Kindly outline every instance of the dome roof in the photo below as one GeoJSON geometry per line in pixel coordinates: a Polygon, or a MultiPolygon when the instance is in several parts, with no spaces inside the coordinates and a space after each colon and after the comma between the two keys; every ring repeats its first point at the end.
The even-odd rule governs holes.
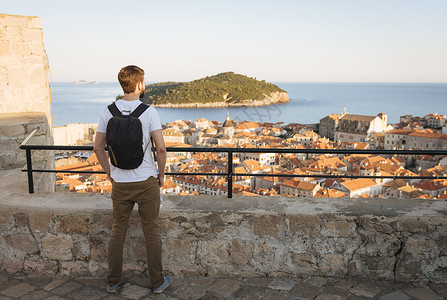
{"type": "Polygon", "coordinates": [[[227,115],[227,116],[225,121],[223,125],[223,127],[234,127],[234,121],[230,119],[229,114],[228,112],[227,115]]]}

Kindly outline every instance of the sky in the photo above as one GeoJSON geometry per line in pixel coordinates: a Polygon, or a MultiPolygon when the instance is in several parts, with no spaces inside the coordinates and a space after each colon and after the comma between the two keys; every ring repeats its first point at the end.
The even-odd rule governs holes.
{"type": "Polygon", "coordinates": [[[447,0],[372,0],[368,1],[350,0],[268,0],[219,0],[120,1],[84,0],[0,0],[0,13],[39,16],[43,24],[44,43],[55,82],[82,80],[95,81],[116,81],[116,75],[122,66],[136,64],[146,71],[146,81],[152,82],[169,81],[188,81],[223,72],[231,71],[271,82],[447,82],[447,0]]]}

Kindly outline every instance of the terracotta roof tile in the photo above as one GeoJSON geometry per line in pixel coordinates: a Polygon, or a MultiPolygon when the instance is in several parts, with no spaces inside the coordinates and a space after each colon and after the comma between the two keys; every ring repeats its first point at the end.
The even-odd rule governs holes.
{"type": "Polygon", "coordinates": [[[419,182],[414,185],[417,188],[421,188],[419,189],[430,191],[434,191],[442,189],[447,188],[447,180],[443,179],[434,179],[432,180],[427,180],[419,182]]]}
{"type": "Polygon", "coordinates": [[[365,122],[370,122],[376,118],[378,116],[355,115],[357,114],[345,114],[339,119],[342,120],[356,121],[365,122]]]}
{"type": "Polygon", "coordinates": [[[415,132],[415,130],[396,129],[386,132],[386,134],[390,134],[403,135],[408,135],[415,132]]]}
{"type": "Polygon", "coordinates": [[[314,197],[334,198],[338,198],[347,196],[346,194],[340,191],[334,189],[330,189],[330,188],[328,189],[322,189],[318,190],[314,197]]]}
{"type": "Polygon", "coordinates": [[[344,186],[348,189],[348,190],[353,191],[364,188],[377,185],[377,183],[373,180],[369,178],[360,178],[356,179],[350,180],[340,183],[344,186]]]}

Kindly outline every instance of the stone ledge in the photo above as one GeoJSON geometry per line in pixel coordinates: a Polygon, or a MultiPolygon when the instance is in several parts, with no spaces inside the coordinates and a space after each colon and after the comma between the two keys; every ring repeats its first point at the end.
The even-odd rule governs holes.
{"type": "MultiPolygon", "coordinates": [[[[12,124],[23,125],[32,124],[36,123],[37,124],[43,123],[46,117],[45,113],[41,112],[21,112],[19,113],[0,113],[0,126],[9,126],[12,124]]],[[[45,134],[47,130],[47,127],[41,129],[45,134]]]]}
{"type": "MultiPolygon", "coordinates": [[[[165,197],[160,217],[165,268],[173,274],[223,276],[260,276],[281,277],[306,275],[373,280],[419,281],[447,282],[447,202],[439,200],[365,199],[334,199],[266,197],[236,197],[232,199],[213,196],[169,196],[165,197]]],[[[30,274],[102,276],[106,271],[106,250],[111,227],[112,215],[110,195],[63,193],[38,193],[30,195],[26,191],[26,176],[17,174],[18,170],[0,171],[0,187],[4,195],[0,200],[0,265],[3,270],[30,274]]],[[[136,211],[133,212],[124,251],[126,273],[145,274],[145,262],[144,239],[136,211]]]]}
{"type": "MultiPolygon", "coordinates": [[[[301,215],[321,215],[328,214],[335,215],[391,217],[403,216],[410,217],[432,217],[447,218],[447,200],[381,198],[305,198],[283,197],[259,197],[239,196],[229,199],[225,196],[209,196],[205,195],[193,196],[165,195],[162,211],[184,212],[233,212],[282,215],[280,214],[301,215]]],[[[110,194],[82,194],[61,192],[28,194],[26,174],[18,169],[12,170],[0,170],[0,188],[4,196],[0,198],[0,205],[10,205],[28,208],[50,207],[54,209],[87,210],[104,209],[112,209],[110,194]]]]}

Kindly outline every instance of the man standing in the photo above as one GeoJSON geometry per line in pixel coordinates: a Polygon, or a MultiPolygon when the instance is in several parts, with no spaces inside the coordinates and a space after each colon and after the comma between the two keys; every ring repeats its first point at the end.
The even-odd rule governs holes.
{"type": "MultiPolygon", "coordinates": [[[[162,293],[173,281],[172,276],[162,276],[162,253],[161,239],[158,222],[160,203],[160,188],[164,182],[164,171],[166,160],[166,151],[158,114],[154,107],[148,107],[138,118],[141,122],[144,152],[142,163],[134,169],[122,169],[110,164],[105,149],[107,141],[107,126],[109,121],[113,116],[111,110],[106,108],[101,115],[96,134],[94,149],[99,162],[109,177],[112,183],[113,217],[112,231],[108,246],[108,257],[107,292],[116,292],[122,281],[123,248],[130,217],[135,203],[139,204],[138,209],[146,244],[147,259],[149,274],[154,293],[162,293]],[[150,137],[156,144],[158,171],[150,150],[150,137]]],[[[115,104],[120,113],[124,115],[132,113],[142,103],[140,100],[144,94],[145,87],[144,71],[139,67],[131,65],[122,68],[117,76],[124,93],[124,98],[116,101],[115,104]]]]}

